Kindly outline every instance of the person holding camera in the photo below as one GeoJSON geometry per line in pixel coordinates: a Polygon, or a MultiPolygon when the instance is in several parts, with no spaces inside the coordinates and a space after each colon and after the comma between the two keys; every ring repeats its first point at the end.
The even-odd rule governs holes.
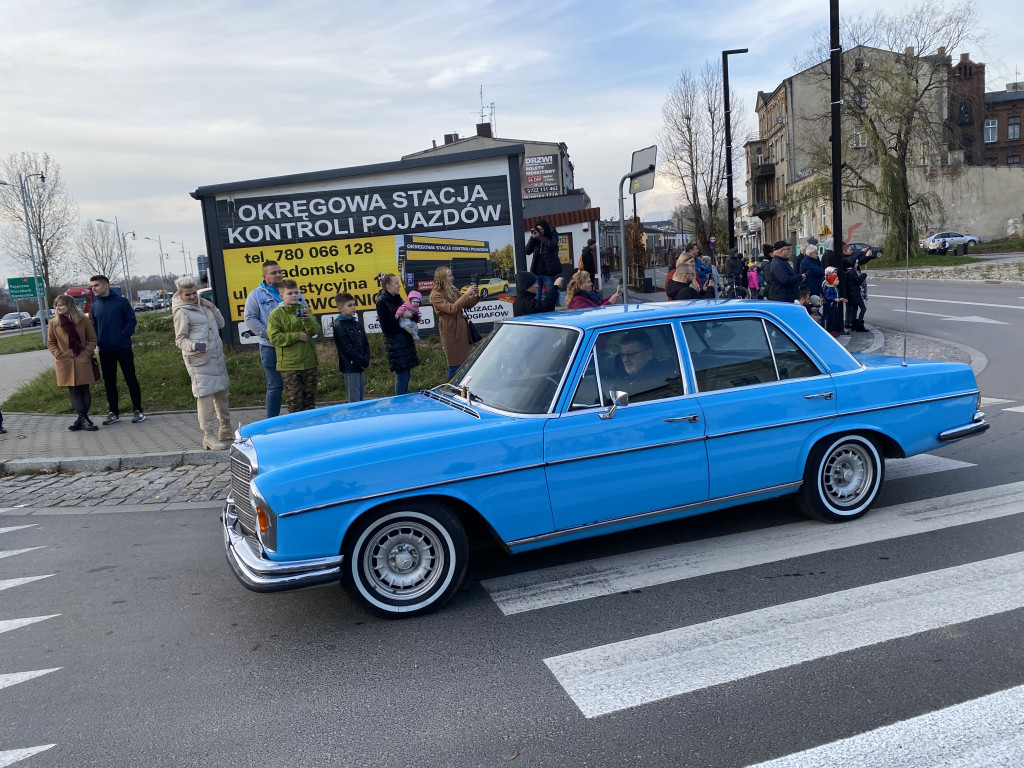
{"type": "Polygon", "coordinates": [[[276,367],[283,379],[285,398],[291,413],[315,408],[315,399],[318,375],[318,362],[313,338],[319,335],[321,329],[318,321],[312,315],[308,306],[301,303],[301,295],[295,280],[285,279],[279,284],[283,303],[271,312],[267,325],[267,334],[276,351],[276,367]]]}
{"type": "Polygon", "coordinates": [[[203,436],[203,448],[207,450],[223,450],[228,448],[234,437],[228,405],[230,380],[227,371],[223,346],[219,331],[224,327],[225,321],[219,309],[210,301],[199,297],[197,283],[193,277],[183,276],[174,281],[177,289],[172,300],[172,316],[175,332],[175,344],[181,351],[192,385],[192,391],[197,401],[198,420],[203,436]]]}
{"type": "Polygon", "coordinates": [[[545,219],[540,218],[531,230],[526,246],[526,254],[532,256],[530,272],[535,275],[538,285],[537,295],[538,299],[542,299],[553,290],[556,277],[562,275],[562,265],[558,254],[559,233],[545,219]]]}

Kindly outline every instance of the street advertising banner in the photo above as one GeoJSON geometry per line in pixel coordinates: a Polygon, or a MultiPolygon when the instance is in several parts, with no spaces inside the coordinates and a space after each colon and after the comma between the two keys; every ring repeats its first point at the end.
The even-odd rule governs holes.
{"type": "MultiPolygon", "coordinates": [[[[429,308],[435,268],[449,266],[459,290],[475,283],[508,279],[511,266],[509,255],[515,247],[508,161],[504,157],[494,161],[444,165],[378,175],[353,175],[309,185],[269,186],[216,195],[212,205],[217,218],[207,231],[218,240],[228,303],[225,314],[234,326],[236,342],[253,343],[258,340],[244,324],[245,297],[261,282],[263,262],[278,261],[285,277],[296,280],[304,299],[326,328],[337,313],[336,296],[343,291],[352,294],[361,313],[374,310],[380,274],[396,274],[400,278],[403,298],[414,288],[423,293],[423,307],[429,308]],[[492,259],[499,250],[506,256],[498,268],[492,259]]],[[[422,331],[436,332],[432,315],[425,313],[422,331]]],[[[481,316],[500,319],[509,313],[482,310],[481,316]]],[[[375,330],[375,317],[362,317],[368,330],[375,330]]],[[[484,302],[499,301],[499,295],[488,296],[484,302]]]]}
{"type": "Polygon", "coordinates": [[[525,178],[523,198],[528,199],[556,196],[560,193],[558,158],[557,154],[548,154],[539,156],[527,156],[524,160],[524,166],[525,178]]]}

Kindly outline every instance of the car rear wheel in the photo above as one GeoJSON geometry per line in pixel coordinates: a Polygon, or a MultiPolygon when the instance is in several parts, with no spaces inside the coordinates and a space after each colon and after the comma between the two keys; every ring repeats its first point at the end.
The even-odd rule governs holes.
{"type": "Polygon", "coordinates": [[[468,558],[467,538],[459,519],[441,504],[418,502],[401,504],[384,509],[378,515],[365,518],[354,527],[343,552],[342,585],[355,601],[379,614],[393,617],[425,614],[444,605],[457,591],[465,576],[468,558]]]}
{"type": "Polygon", "coordinates": [[[827,522],[842,522],[857,519],[867,512],[878,496],[884,477],[884,460],[873,440],[863,435],[851,434],[827,439],[817,444],[809,456],[802,485],[797,494],[798,504],[803,512],[813,518],[827,522]]]}

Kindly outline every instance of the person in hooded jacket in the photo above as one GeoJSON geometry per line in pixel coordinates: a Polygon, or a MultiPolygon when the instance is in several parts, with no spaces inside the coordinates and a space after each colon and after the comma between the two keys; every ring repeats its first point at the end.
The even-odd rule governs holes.
{"type": "Polygon", "coordinates": [[[203,434],[202,446],[206,450],[223,450],[228,448],[234,437],[229,410],[228,398],[230,383],[223,346],[219,331],[224,327],[225,321],[219,309],[211,302],[198,296],[198,287],[193,277],[183,276],[174,281],[177,291],[172,299],[172,316],[175,332],[175,344],[181,351],[192,385],[192,393],[196,397],[199,426],[203,434]]]}
{"type": "Polygon", "coordinates": [[[540,286],[538,290],[538,296],[542,298],[553,288],[555,277],[562,275],[562,266],[558,252],[559,233],[544,219],[538,219],[532,230],[526,248],[526,253],[533,256],[531,263],[530,272],[535,275],[540,286]]]}
{"type": "Polygon", "coordinates": [[[803,277],[802,287],[807,288],[811,295],[815,295],[820,291],[820,287],[824,279],[824,268],[821,263],[818,251],[818,240],[813,237],[809,237],[797,270],[803,277]]]}
{"type": "Polygon", "coordinates": [[[539,286],[537,276],[530,272],[518,272],[517,277],[517,294],[513,306],[513,316],[517,317],[544,312],[553,311],[558,303],[558,293],[565,280],[560,276],[554,281],[553,288],[539,301],[537,297],[539,286]]]}
{"type": "Polygon", "coordinates": [[[401,295],[401,283],[396,274],[380,274],[381,290],[376,297],[375,301],[379,324],[384,337],[385,347],[390,369],[396,373],[395,395],[407,394],[412,368],[417,367],[420,363],[413,337],[403,329],[395,315],[403,301],[401,295]]]}
{"type": "MultiPolygon", "coordinates": [[[[841,299],[843,305],[847,305],[848,295],[848,287],[846,281],[847,268],[852,266],[852,261],[847,261],[844,255],[851,248],[840,240],[829,238],[825,243],[825,252],[821,260],[822,267],[826,270],[830,267],[836,268],[837,280],[836,285],[839,299],[841,299]]],[[[840,335],[849,335],[848,330],[850,323],[840,323],[840,335]]]]}

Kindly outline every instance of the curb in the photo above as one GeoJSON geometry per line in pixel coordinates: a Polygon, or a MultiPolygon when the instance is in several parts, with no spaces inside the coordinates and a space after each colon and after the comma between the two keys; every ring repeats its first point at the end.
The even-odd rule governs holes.
{"type": "Polygon", "coordinates": [[[95,506],[41,507],[22,506],[9,508],[0,508],[0,516],[35,516],[58,515],[133,513],[144,512],[170,513],[191,512],[215,512],[219,514],[224,508],[224,501],[210,501],[208,502],[187,502],[173,503],[163,502],[147,504],[99,505],[95,506]]]}
{"type": "Polygon", "coordinates": [[[93,472],[126,470],[143,468],[176,467],[186,465],[209,465],[227,463],[229,459],[228,451],[210,451],[193,450],[163,453],[128,455],[13,459],[0,463],[0,472],[8,473],[48,471],[53,472],[93,472]]]}

